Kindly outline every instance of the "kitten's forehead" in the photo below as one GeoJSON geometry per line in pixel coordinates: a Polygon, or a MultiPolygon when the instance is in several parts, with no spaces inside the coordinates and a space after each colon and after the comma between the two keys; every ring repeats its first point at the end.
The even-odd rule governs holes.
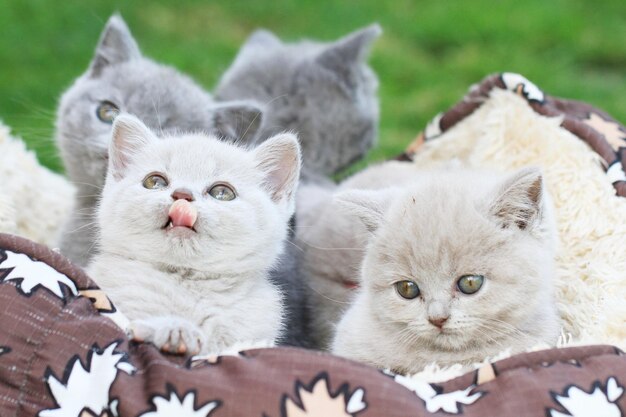
{"type": "MultiPolygon", "coordinates": [[[[131,85],[142,88],[135,88],[134,90],[143,90],[158,84],[161,86],[160,90],[173,90],[180,87],[189,88],[191,80],[177,72],[172,68],[164,65],[158,64],[148,59],[140,58],[107,67],[100,76],[95,79],[114,86],[121,87],[131,85]],[[138,79],[142,81],[142,84],[137,84],[138,79]]],[[[146,91],[145,94],[150,94],[150,91],[146,91]]]]}
{"type": "Polygon", "coordinates": [[[89,86],[87,92],[95,101],[110,100],[123,111],[136,115],[149,127],[158,132],[172,129],[191,130],[209,129],[212,124],[210,112],[211,98],[193,81],[170,67],[158,64],[145,58],[140,58],[105,68],[99,78],[87,79],[89,86]]]}
{"type": "Polygon", "coordinates": [[[266,100],[266,105],[275,105],[274,100],[278,100],[280,96],[293,93],[295,78],[298,72],[303,66],[312,65],[311,63],[329,44],[305,40],[294,43],[288,43],[274,44],[269,47],[259,48],[245,48],[218,86],[216,93],[221,99],[231,99],[249,96],[259,100],[266,100]],[[260,89],[259,86],[266,86],[260,89]]]}
{"type": "Polygon", "coordinates": [[[165,137],[145,148],[137,161],[137,168],[143,170],[163,170],[174,179],[197,181],[205,181],[211,178],[220,177],[224,180],[233,179],[239,179],[253,181],[261,178],[261,174],[256,168],[252,154],[244,149],[225,143],[214,136],[188,134],[176,137],[165,137]]]}
{"type": "Polygon", "coordinates": [[[216,90],[216,95],[222,100],[227,100],[245,98],[252,98],[263,102],[269,106],[275,105],[277,101],[292,93],[294,76],[302,58],[298,53],[290,53],[290,48],[282,44],[272,48],[256,48],[239,57],[225,75],[216,90]]]}
{"type": "Polygon", "coordinates": [[[412,188],[396,199],[386,216],[377,236],[376,243],[386,255],[389,263],[403,270],[404,274],[411,276],[433,276],[446,277],[480,268],[482,260],[495,248],[502,245],[505,240],[498,232],[498,227],[489,220],[483,208],[483,200],[491,188],[490,184],[476,185],[469,187],[463,182],[450,182],[445,178],[430,179],[412,188]]]}

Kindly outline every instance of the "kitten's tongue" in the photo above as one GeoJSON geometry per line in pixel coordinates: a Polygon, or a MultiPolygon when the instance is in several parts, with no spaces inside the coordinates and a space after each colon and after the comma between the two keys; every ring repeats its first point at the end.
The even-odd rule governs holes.
{"type": "Polygon", "coordinates": [[[196,221],[198,213],[196,207],[188,201],[184,199],[180,199],[175,201],[172,205],[169,210],[169,217],[173,227],[181,226],[185,227],[192,228],[196,221]]]}

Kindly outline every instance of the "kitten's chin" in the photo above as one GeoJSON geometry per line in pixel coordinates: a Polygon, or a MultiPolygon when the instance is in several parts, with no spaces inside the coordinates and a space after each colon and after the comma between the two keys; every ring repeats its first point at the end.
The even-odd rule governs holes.
{"type": "Polygon", "coordinates": [[[185,239],[192,239],[197,236],[197,232],[192,228],[184,226],[174,226],[168,225],[163,229],[165,233],[168,238],[180,240],[185,239]]]}
{"type": "Polygon", "coordinates": [[[443,329],[445,330],[433,332],[432,336],[427,339],[433,349],[449,352],[454,352],[467,351],[470,342],[464,337],[460,337],[459,333],[447,329],[443,329]]]}

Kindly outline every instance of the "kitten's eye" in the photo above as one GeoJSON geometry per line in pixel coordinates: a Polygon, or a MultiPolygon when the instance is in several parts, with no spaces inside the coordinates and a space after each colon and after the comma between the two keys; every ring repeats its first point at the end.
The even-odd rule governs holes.
{"type": "Polygon", "coordinates": [[[105,123],[112,124],[114,119],[120,113],[119,109],[116,105],[109,101],[102,101],[96,110],[96,114],[99,120],[105,123]]]}
{"type": "Polygon", "coordinates": [[[457,282],[457,286],[460,291],[465,294],[473,294],[477,292],[482,286],[484,281],[484,277],[480,275],[465,275],[460,278],[457,282]]]}
{"type": "Polygon", "coordinates": [[[236,198],[236,194],[233,188],[225,184],[221,183],[213,186],[209,189],[208,194],[214,198],[221,201],[230,201],[236,198]]]}
{"type": "Polygon", "coordinates": [[[395,283],[396,290],[400,296],[406,299],[413,299],[420,295],[420,291],[418,286],[415,282],[407,280],[403,280],[405,281],[400,281],[395,283]]]}
{"type": "Polygon", "coordinates": [[[150,174],[144,179],[143,184],[144,188],[149,189],[162,189],[168,187],[168,182],[166,178],[162,175],[158,174],[150,174]]]}

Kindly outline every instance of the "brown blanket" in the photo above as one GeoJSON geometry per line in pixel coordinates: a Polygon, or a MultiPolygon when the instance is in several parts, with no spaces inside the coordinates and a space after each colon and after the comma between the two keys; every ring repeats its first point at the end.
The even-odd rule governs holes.
{"type": "Polygon", "coordinates": [[[280,348],[245,351],[231,356],[192,358],[165,356],[151,345],[131,343],[110,318],[115,309],[108,299],[83,272],[57,253],[22,238],[0,234],[0,416],[82,416],[249,416],[285,417],[414,416],[462,414],[468,416],[575,416],[586,415],[619,416],[626,407],[626,356],[611,346],[595,346],[550,350],[518,355],[441,384],[430,384],[384,373],[370,367],[323,353],[292,348],[280,348]]]}

